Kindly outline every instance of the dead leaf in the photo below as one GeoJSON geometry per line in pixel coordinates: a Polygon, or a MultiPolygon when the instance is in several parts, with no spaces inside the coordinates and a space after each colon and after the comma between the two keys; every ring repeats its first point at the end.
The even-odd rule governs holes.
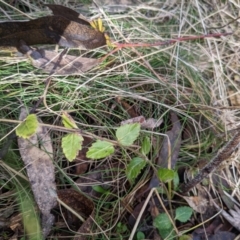
{"type": "MultiPolygon", "coordinates": [[[[84,195],[80,193],[80,192],[73,189],[62,189],[57,192],[59,199],[72,209],[79,215],[83,218],[86,219],[92,214],[94,209],[94,205],[93,201],[88,198],[84,195]]],[[[63,211],[64,217],[67,222],[69,226],[74,226],[75,230],[79,229],[79,228],[82,223],[80,219],[68,210],[64,208],[63,207],[63,211]]]]}
{"type": "Polygon", "coordinates": [[[157,163],[157,165],[162,167],[165,168],[171,167],[171,169],[175,169],[174,168],[178,159],[181,143],[181,125],[179,120],[175,112],[170,112],[170,118],[173,126],[171,130],[166,132],[167,137],[166,135],[164,138],[161,148],[158,158],[157,163]]]}
{"type": "Polygon", "coordinates": [[[90,26],[90,24],[89,22],[84,16],[73,10],[64,6],[55,4],[46,4],[44,5],[50,8],[53,14],[53,15],[60,16],[64,17],[72,21],[89,26],[90,26]]]}
{"type": "MultiPolygon", "coordinates": [[[[27,45],[46,44],[57,44],[64,47],[77,48],[88,49],[92,49],[106,45],[106,35],[102,32],[95,29],[85,24],[73,21],[59,14],[54,16],[48,16],[24,22],[20,21],[10,22],[0,22],[0,47],[17,47],[20,40],[26,41],[27,45]]],[[[70,15],[67,12],[67,17],[70,15]]]]}
{"type": "Polygon", "coordinates": [[[92,213],[88,218],[82,225],[78,230],[74,237],[74,240],[88,240],[89,238],[90,237],[86,234],[92,235],[91,232],[92,227],[94,223],[93,219],[94,215],[94,213],[92,213]],[[82,235],[83,234],[85,235],[82,235]]]}
{"type": "Polygon", "coordinates": [[[88,147],[92,144],[93,140],[92,139],[88,137],[84,137],[83,143],[82,144],[82,148],[79,152],[78,155],[74,161],[76,164],[76,169],[75,174],[78,175],[85,173],[87,170],[89,165],[90,159],[89,160],[86,156],[87,150],[88,152],[88,147]]]}
{"type": "Polygon", "coordinates": [[[204,199],[199,196],[192,196],[190,197],[182,196],[187,202],[191,208],[193,208],[195,211],[200,213],[203,214],[205,213],[208,207],[208,203],[209,204],[207,199],[204,199]]]}
{"type": "MultiPolygon", "coordinates": [[[[112,165],[110,164],[105,164],[98,166],[86,173],[80,176],[75,183],[76,183],[80,190],[89,196],[95,197],[93,198],[99,197],[100,193],[96,192],[92,187],[98,185],[107,190],[113,185],[113,181],[118,177],[119,172],[119,168],[122,169],[123,165],[119,162],[112,165]]],[[[94,210],[91,214],[78,230],[78,234],[75,235],[74,240],[88,240],[89,238],[86,234],[92,235],[91,234],[91,230],[94,223],[93,219],[94,217],[94,210]],[[80,235],[84,233],[86,235],[80,235]]]]}
{"type": "Polygon", "coordinates": [[[163,121],[162,119],[158,120],[151,118],[147,119],[146,120],[144,116],[137,116],[139,117],[135,117],[121,122],[121,126],[122,125],[133,123],[140,123],[141,127],[144,128],[149,129],[153,129],[160,126],[161,125],[163,121]]]}
{"type": "Polygon", "coordinates": [[[157,229],[154,229],[154,231],[153,240],[161,240],[162,239],[159,234],[157,229]]]}
{"type": "Polygon", "coordinates": [[[69,55],[64,55],[64,56],[60,58],[60,54],[59,54],[55,52],[41,49],[35,50],[26,45],[25,43],[21,41],[21,46],[19,47],[19,51],[27,56],[31,59],[31,62],[34,67],[39,68],[48,73],[53,73],[56,75],[76,75],[81,74],[88,71],[99,64],[101,60],[99,59],[80,57],[69,55]]]}
{"type": "Polygon", "coordinates": [[[223,172],[225,172],[225,170],[223,169],[219,170],[218,170],[211,175],[212,181],[212,183],[215,187],[218,195],[220,195],[222,201],[226,206],[228,209],[232,209],[234,206],[234,200],[232,196],[231,195],[227,195],[227,191],[228,193],[230,189],[231,191],[231,187],[228,182],[231,179],[225,179],[223,176],[223,172]],[[228,188],[228,192],[227,190],[228,188]]]}
{"type": "MultiPolygon", "coordinates": [[[[54,222],[54,216],[50,213],[51,209],[57,204],[56,197],[55,171],[53,161],[53,151],[51,139],[49,134],[49,130],[45,127],[39,126],[36,133],[28,139],[18,138],[18,144],[20,153],[23,161],[26,168],[29,180],[33,193],[36,202],[42,215],[42,225],[43,235],[46,237],[49,233],[52,226],[54,222]]],[[[25,108],[22,108],[19,119],[24,120],[27,116],[27,112],[25,108]]]]}

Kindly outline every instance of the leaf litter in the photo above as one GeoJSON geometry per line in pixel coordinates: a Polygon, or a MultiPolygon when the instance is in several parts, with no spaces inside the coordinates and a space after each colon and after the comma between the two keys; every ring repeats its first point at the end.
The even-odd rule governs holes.
{"type": "MultiPolygon", "coordinates": [[[[54,217],[51,213],[51,210],[56,206],[57,202],[56,192],[55,173],[55,169],[53,161],[53,150],[52,143],[48,128],[43,126],[39,125],[36,132],[28,139],[18,137],[18,145],[21,157],[25,165],[30,184],[33,192],[34,197],[40,211],[42,220],[41,219],[43,235],[45,238],[49,233],[54,222],[54,217]]],[[[22,121],[26,118],[28,114],[26,108],[21,108],[19,119],[22,121]]],[[[41,121],[39,118],[38,120],[40,123],[41,121]]]]}
{"type": "Polygon", "coordinates": [[[84,72],[86,72],[95,67],[100,63],[100,60],[98,59],[74,56],[66,54],[60,60],[60,54],[56,52],[42,49],[34,49],[28,46],[22,40],[19,50],[22,54],[24,54],[31,60],[31,64],[35,67],[43,70],[44,72],[49,73],[53,73],[56,75],[76,75],[80,74],[80,75],[84,72]]]}

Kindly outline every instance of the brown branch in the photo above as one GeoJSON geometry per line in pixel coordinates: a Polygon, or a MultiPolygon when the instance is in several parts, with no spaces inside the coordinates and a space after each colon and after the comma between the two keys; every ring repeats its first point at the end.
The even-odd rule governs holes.
{"type": "Polygon", "coordinates": [[[187,193],[190,189],[194,187],[199,183],[212,172],[216,170],[219,165],[225,160],[228,159],[238,146],[240,141],[240,131],[238,131],[233,137],[211,161],[202,169],[200,171],[194,178],[187,183],[185,184],[180,185],[180,191],[183,195],[183,193],[187,193]]]}

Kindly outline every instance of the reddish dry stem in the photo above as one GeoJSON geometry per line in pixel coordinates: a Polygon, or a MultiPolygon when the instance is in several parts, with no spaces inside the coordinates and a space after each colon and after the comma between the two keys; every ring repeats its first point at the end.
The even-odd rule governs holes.
{"type": "Polygon", "coordinates": [[[180,37],[175,39],[171,39],[166,41],[157,42],[153,43],[115,43],[116,47],[120,49],[122,48],[129,47],[147,47],[158,46],[172,44],[176,42],[188,41],[193,40],[201,39],[213,37],[218,37],[230,35],[233,33],[215,33],[213,34],[208,34],[204,35],[196,36],[180,37]]]}
{"type": "Polygon", "coordinates": [[[165,41],[150,43],[114,43],[114,46],[116,46],[116,48],[112,50],[112,51],[102,58],[102,60],[106,59],[109,55],[111,55],[119,50],[123,48],[132,47],[150,47],[167,45],[177,43],[175,42],[189,41],[194,40],[207,38],[214,37],[218,37],[230,35],[233,33],[231,32],[227,33],[216,33],[203,35],[195,36],[181,37],[174,39],[172,39],[165,41]]]}

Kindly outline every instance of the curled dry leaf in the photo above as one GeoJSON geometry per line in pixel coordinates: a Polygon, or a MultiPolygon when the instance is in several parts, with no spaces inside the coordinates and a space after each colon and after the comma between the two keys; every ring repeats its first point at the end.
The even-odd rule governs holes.
{"type": "Polygon", "coordinates": [[[161,125],[163,121],[162,119],[158,120],[157,120],[153,118],[145,119],[145,117],[143,116],[137,116],[139,117],[135,117],[121,122],[121,126],[122,125],[133,123],[140,123],[142,128],[151,129],[153,129],[160,126],[161,125]]]}
{"type": "Polygon", "coordinates": [[[99,64],[101,60],[99,59],[80,57],[69,55],[65,55],[62,57],[58,53],[51,51],[41,49],[35,50],[26,45],[22,40],[21,42],[21,46],[19,47],[19,51],[27,56],[31,59],[31,62],[34,67],[39,68],[48,73],[54,73],[57,75],[74,75],[81,74],[88,71],[99,64]]]}
{"type": "Polygon", "coordinates": [[[212,206],[211,202],[209,202],[209,198],[210,194],[207,193],[207,190],[203,189],[205,188],[200,185],[198,185],[196,186],[197,190],[197,196],[183,196],[179,194],[182,198],[184,198],[191,208],[197,212],[204,214],[208,209],[208,212],[211,212],[212,206]]]}
{"type": "MultiPolygon", "coordinates": [[[[29,180],[34,196],[36,202],[42,215],[42,225],[43,235],[46,237],[49,233],[52,225],[54,221],[54,216],[50,212],[52,208],[56,206],[56,194],[55,173],[53,161],[53,149],[51,140],[47,127],[39,126],[36,133],[28,139],[18,138],[18,144],[20,153],[28,174],[29,180]]],[[[22,108],[19,119],[24,120],[27,115],[26,109],[22,108]]]]}
{"type": "Polygon", "coordinates": [[[209,204],[207,199],[201,198],[201,196],[192,196],[190,197],[182,196],[187,202],[188,203],[190,207],[192,207],[195,211],[200,213],[203,214],[205,213],[209,205],[207,204],[209,204]]]}
{"type": "MultiPolygon", "coordinates": [[[[64,14],[42,17],[34,20],[26,21],[4,22],[0,23],[0,46],[8,48],[9,47],[18,47],[19,41],[21,40],[25,41],[27,45],[46,44],[57,44],[61,46],[73,48],[79,47],[83,49],[93,49],[101,46],[106,45],[106,34],[91,27],[89,23],[83,19],[81,23],[77,19],[77,23],[74,16],[79,13],[75,13],[71,18],[69,12],[75,12],[71,9],[65,14],[67,15],[63,17],[64,14]]],[[[52,5],[50,5],[52,10],[52,5]]]]}
{"type": "Polygon", "coordinates": [[[168,165],[170,165],[172,170],[173,169],[174,169],[176,162],[177,162],[181,144],[181,125],[176,113],[172,112],[170,112],[170,118],[173,126],[171,130],[166,132],[167,137],[166,135],[164,138],[157,162],[158,166],[160,166],[164,168],[168,168],[168,165]]]}

